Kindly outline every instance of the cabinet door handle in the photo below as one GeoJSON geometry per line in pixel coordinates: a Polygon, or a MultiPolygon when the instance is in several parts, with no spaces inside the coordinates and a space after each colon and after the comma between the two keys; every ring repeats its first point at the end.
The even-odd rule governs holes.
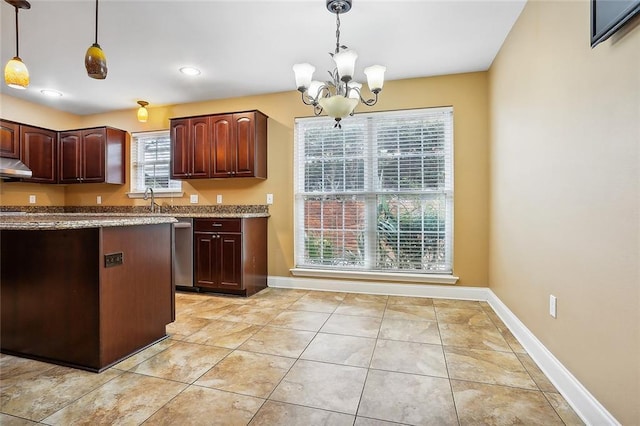
{"type": "Polygon", "coordinates": [[[210,226],[216,227],[220,227],[223,225],[220,223],[212,223],[212,225],[210,226]]]}

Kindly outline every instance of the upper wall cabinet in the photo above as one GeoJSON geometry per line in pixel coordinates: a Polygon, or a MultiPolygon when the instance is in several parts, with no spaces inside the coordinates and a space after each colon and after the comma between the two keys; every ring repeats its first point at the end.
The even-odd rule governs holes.
{"type": "Polygon", "coordinates": [[[249,177],[267,179],[267,116],[258,111],[244,112],[172,119],[171,124],[172,151],[171,155],[172,179],[249,177]]]}
{"type": "Polygon", "coordinates": [[[21,160],[32,170],[32,177],[27,179],[22,180],[26,182],[45,183],[57,183],[57,166],[56,162],[57,154],[57,132],[51,130],[28,126],[20,124],[21,160]]]}
{"type": "Polygon", "coordinates": [[[0,120],[0,157],[20,159],[20,156],[19,124],[0,120]]]}
{"type": "Polygon", "coordinates": [[[209,117],[196,117],[171,120],[171,179],[184,179],[209,178],[210,162],[210,141],[211,127],[209,117]]]}
{"type": "Polygon", "coordinates": [[[126,132],[122,130],[106,127],[59,132],[59,183],[100,183],[125,184],[125,154],[126,132]]]}

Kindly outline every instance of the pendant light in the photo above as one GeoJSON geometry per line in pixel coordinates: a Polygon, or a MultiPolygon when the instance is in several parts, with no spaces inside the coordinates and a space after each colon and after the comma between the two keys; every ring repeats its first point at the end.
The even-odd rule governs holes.
{"type": "Polygon", "coordinates": [[[85,66],[89,77],[96,79],[105,79],[107,75],[107,68],[106,57],[98,42],[98,0],[96,0],[95,12],[95,41],[88,49],[85,55],[85,66]]]}
{"type": "Polygon", "coordinates": [[[30,79],[28,69],[19,56],[19,42],[18,19],[18,13],[19,9],[30,9],[30,3],[25,0],[4,0],[15,8],[16,48],[16,55],[6,64],[4,72],[6,84],[10,87],[18,89],[25,89],[29,85],[30,79]]]}
{"type": "Polygon", "coordinates": [[[137,101],[137,102],[140,106],[137,112],[137,118],[139,122],[146,123],[148,119],[148,111],[146,107],[149,103],[145,101],[137,101]]]}

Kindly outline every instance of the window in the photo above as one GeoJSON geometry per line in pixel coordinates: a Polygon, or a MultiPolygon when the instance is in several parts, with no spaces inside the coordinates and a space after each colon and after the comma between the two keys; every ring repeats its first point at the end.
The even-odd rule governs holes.
{"type": "Polygon", "coordinates": [[[453,108],[429,109],[362,114],[350,117],[340,129],[333,129],[334,119],[323,117],[297,119],[295,123],[295,204],[296,226],[295,247],[297,268],[443,274],[452,274],[453,217],[453,108]]]}
{"type": "Polygon", "coordinates": [[[130,193],[134,194],[143,193],[147,187],[151,187],[156,194],[166,194],[176,195],[181,192],[181,182],[177,180],[170,180],[170,134],[168,130],[166,131],[136,133],[132,134],[131,145],[131,182],[130,193]]]}

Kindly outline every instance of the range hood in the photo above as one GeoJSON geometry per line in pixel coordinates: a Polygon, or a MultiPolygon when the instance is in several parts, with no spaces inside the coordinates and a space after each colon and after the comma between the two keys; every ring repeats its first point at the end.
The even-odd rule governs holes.
{"type": "Polygon", "coordinates": [[[32,171],[22,162],[18,159],[0,157],[0,178],[28,178],[32,177],[32,171]]]}

